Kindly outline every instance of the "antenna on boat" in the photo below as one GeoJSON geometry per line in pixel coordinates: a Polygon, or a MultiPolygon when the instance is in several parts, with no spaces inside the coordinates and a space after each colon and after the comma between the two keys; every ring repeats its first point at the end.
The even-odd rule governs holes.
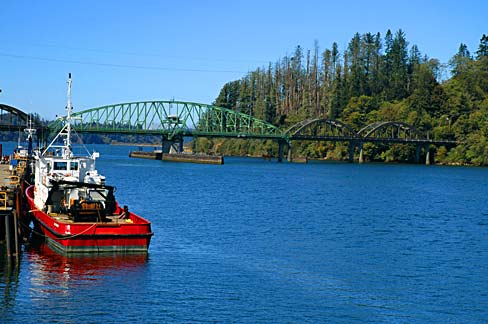
{"type": "Polygon", "coordinates": [[[68,157],[71,155],[71,112],[72,108],[71,103],[71,72],[70,74],[69,72],[67,84],[68,82],[67,99],[67,105],[66,109],[67,109],[66,127],[66,131],[67,135],[65,141],[65,146],[66,146],[64,154],[68,157]]]}
{"type": "Polygon", "coordinates": [[[49,149],[57,148],[61,149],[63,159],[69,159],[73,157],[72,145],[71,138],[71,132],[73,131],[75,136],[78,137],[81,144],[85,149],[88,154],[94,159],[100,156],[97,154],[91,154],[83,143],[80,137],[76,132],[75,128],[72,128],[71,122],[74,120],[79,120],[80,118],[72,115],[71,90],[71,73],[69,73],[68,78],[67,104],[66,108],[67,112],[67,117],[58,117],[59,119],[64,120],[64,124],[59,132],[51,142],[44,150],[41,155],[45,155],[49,149]],[[61,138],[63,138],[63,145],[55,145],[56,141],[61,138]]]}
{"type": "Polygon", "coordinates": [[[32,123],[32,115],[29,115],[28,127],[25,130],[24,128],[24,132],[27,134],[28,146],[28,156],[31,157],[33,149],[32,143],[33,141],[33,134],[37,134],[36,133],[37,130],[33,128],[32,123]]]}
{"type": "Polygon", "coordinates": [[[49,148],[58,147],[62,149],[62,154],[63,158],[71,158],[73,154],[71,150],[71,118],[72,120],[71,113],[72,108],[71,105],[71,73],[69,73],[68,80],[68,90],[67,94],[68,100],[66,108],[68,112],[66,118],[60,118],[65,120],[64,125],[59,133],[55,137],[52,141],[42,153],[42,155],[46,154],[49,148]],[[59,137],[64,137],[62,146],[53,145],[59,137]]]}

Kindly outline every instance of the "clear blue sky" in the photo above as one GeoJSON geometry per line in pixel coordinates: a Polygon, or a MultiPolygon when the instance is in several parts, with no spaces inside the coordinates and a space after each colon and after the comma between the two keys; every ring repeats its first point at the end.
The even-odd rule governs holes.
{"type": "Polygon", "coordinates": [[[483,33],[488,33],[488,0],[404,1],[268,1],[264,0],[228,1],[177,1],[121,0],[45,1],[2,0],[0,7],[0,90],[0,102],[12,105],[29,113],[36,112],[48,120],[65,113],[66,97],[66,80],[68,72],[73,73],[73,106],[79,110],[122,102],[171,99],[207,103],[211,103],[226,82],[239,79],[248,72],[293,53],[297,45],[310,50],[317,39],[321,51],[337,42],[342,52],[355,33],[380,32],[383,36],[388,29],[404,31],[410,44],[416,44],[422,53],[446,63],[456,52],[461,42],[467,44],[472,54],[476,51],[483,33]]]}

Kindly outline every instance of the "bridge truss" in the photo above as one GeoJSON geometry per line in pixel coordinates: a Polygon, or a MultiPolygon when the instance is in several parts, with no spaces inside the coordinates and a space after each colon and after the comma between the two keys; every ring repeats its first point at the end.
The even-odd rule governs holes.
{"type": "MultiPolygon", "coordinates": [[[[354,148],[359,147],[361,152],[364,142],[383,143],[400,143],[417,145],[417,152],[421,146],[427,149],[429,145],[438,145],[455,146],[459,142],[444,140],[433,140],[406,123],[394,121],[371,123],[357,132],[349,126],[341,121],[324,118],[312,118],[301,121],[284,131],[267,122],[239,112],[216,106],[198,103],[177,101],[148,101],[114,104],[80,111],[72,114],[75,131],[82,133],[104,133],[161,135],[164,141],[177,142],[182,143],[184,137],[216,137],[262,139],[272,139],[278,142],[280,160],[286,146],[290,156],[292,141],[340,141],[349,142],[350,154],[353,154],[354,148]]],[[[27,114],[16,108],[0,103],[0,130],[20,130],[26,128],[29,118],[27,114]]],[[[46,127],[41,125],[33,125],[35,129],[42,130],[44,142],[49,131],[54,132],[62,128],[64,116],[46,127]]]]}
{"type": "Polygon", "coordinates": [[[285,134],[292,140],[325,140],[334,141],[349,140],[357,136],[356,132],[349,126],[341,121],[323,118],[311,118],[300,122],[292,126],[285,131],[285,134]]]}
{"type": "MultiPolygon", "coordinates": [[[[281,130],[275,126],[264,121],[242,113],[220,107],[198,103],[174,101],[144,101],[109,105],[73,113],[74,127],[77,132],[88,133],[117,133],[162,135],[170,139],[185,136],[264,138],[275,139],[283,137],[281,130]]],[[[63,123],[61,119],[49,125],[51,129],[59,129],[63,123]]]]}

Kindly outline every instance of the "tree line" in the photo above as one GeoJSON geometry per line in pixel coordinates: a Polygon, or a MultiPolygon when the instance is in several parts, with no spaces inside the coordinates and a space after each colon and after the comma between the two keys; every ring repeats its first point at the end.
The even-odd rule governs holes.
{"type": "MultiPolygon", "coordinates": [[[[284,128],[304,119],[314,117],[324,117],[343,121],[357,130],[375,121],[403,121],[437,139],[459,140],[461,144],[450,150],[442,147],[437,150],[437,160],[446,163],[461,163],[488,166],[488,35],[483,35],[477,50],[472,55],[466,45],[461,43],[458,51],[447,64],[423,54],[415,44],[410,46],[403,31],[399,30],[394,33],[388,30],[383,38],[380,33],[355,34],[343,52],[339,51],[339,45],[334,42],[330,48],[320,51],[316,41],[312,50],[305,50],[298,45],[294,53],[264,67],[260,67],[240,79],[226,83],[213,104],[248,114],[284,128]]],[[[385,145],[367,144],[366,158],[373,161],[414,161],[415,150],[405,145],[385,145]]],[[[336,143],[302,143],[297,153],[316,158],[331,158],[340,159],[346,156],[344,144],[336,143]]],[[[227,143],[207,140],[203,146],[207,149],[217,142],[220,149],[229,153],[242,154],[247,145],[234,140],[227,143]],[[239,152],[234,152],[237,145],[239,152]]],[[[270,149],[270,143],[248,143],[248,148],[252,151],[270,149]]]]}

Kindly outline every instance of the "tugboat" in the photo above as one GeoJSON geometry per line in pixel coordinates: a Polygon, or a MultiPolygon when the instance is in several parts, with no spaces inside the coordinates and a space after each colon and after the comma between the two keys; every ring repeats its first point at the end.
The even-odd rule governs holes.
{"type": "Polygon", "coordinates": [[[98,151],[91,154],[87,150],[87,156],[75,156],[72,150],[71,134],[72,130],[71,123],[73,118],[71,114],[71,74],[68,76],[68,92],[67,115],[64,119],[64,126],[54,139],[45,150],[33,154],[34,184],[29,186],[26,190],[26,198],[35,223],[47,240],[48,246],[62,253],[134,252],[147,252],[152,234],[150,222],[143,218],[129,211],[128,206],[120,207],[114,196],[114,187],[105,184],[105,176],[99,174],[95,166],[95,161],[99,156],[98,151]]]}

